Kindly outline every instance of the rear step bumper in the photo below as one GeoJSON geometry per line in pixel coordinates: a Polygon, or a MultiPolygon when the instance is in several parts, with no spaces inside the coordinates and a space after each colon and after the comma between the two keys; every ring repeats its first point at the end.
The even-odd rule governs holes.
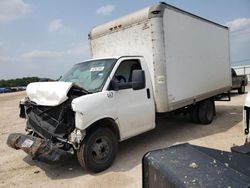
{"type": "Polygon", "coordinates": [[[58,145],[52,143],[51,141],[32,136],[19,133],[14,133],[10,134],[7,140],[7,145],[12,148],[17,149],[15,150],[21,149],[28,154],[32,156],[33,159],[45,162],[54,162],[63,160],[69,157],[69,153],[68,152],[61,149],[60,149],[58,145]]]}

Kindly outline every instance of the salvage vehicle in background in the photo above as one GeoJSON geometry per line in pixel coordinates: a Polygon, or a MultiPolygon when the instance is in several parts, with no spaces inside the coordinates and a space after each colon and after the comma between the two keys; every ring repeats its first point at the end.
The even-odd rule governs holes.
{"type": "Polygon", "coordinates": [[[160,3],[92,29],[89,35],[90,47],[93,59],[77,64],[57,82],[42,82],[29,84],[26,91],[28,96],[20,104],[21,109],[20,116],[27,119],[27,129],[28,135],[20,134],[11,134],[8,139],[8,145],[16,149],[22,149],[37,159],[57,160],[67,152],[76,153],[81,166],[94,172],[99,172],[105,170],[111,165],[115,158],[119,142],[155,128],[155,120],[157,114],[172,112],[177,110],[189,112],[193,122],[204,124],[208,124],[212,122],[215,112],[215,100],[217,96],[230,90],[232,82],[230,74],[229,47],[229,32],[228,28],[164,3],[160,3]]]}
{"type": "MultiPolygon", "coordinates": [[[[243,120],[244,132],[246,136],[246,143],[250,144],[250,135],[249,133],[250,129],[249,125],[250,127],[250,93],[248,93],[246,97],[245,103],[244,105],[243,116],[243,120]]],[[[250,152],[250,147],[249,149],[249,154],[250,152]]]]}
{"type": "Polygon", "coordinates": [[[0,93],[6,93],[11,92],[11,89],[7,88],[0,88],[0,93]]]}
{"type": "Polygon", "coordinates": [[[232,150],[239,153],[246,154],[250,155],[250,133],[249,135],[250,127],[250,93],[248,93],[245,99],[245,101],[243,111],[243,127],[244,133],[246,137],[245,142],[242,146],[236,146],[232,147],[232,150]]]}
{"type": "Polygon", "coordinates": [[[236,71],[232,68],[231,67],[232,83],[232,90],[238,90],[239,95],[240,94],[244,94],[245,92],[245,87],[248,83],[248,79],[246,75],[237,75],[236,71]]]}

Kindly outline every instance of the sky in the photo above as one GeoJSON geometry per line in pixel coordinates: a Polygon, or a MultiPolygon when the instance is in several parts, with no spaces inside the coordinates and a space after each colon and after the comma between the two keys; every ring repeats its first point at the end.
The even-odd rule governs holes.
{"type": "MultiPolygon", "coordinates": [[[[68,0],[0,0],[0,79],[8,79],[32,76],[37,76],[43,78],[50,78],[55,79],[59,77],[67,71],[75,64],[91,58],[89,51],[88,40],[88,33],[93,27],[115,19],[159,2],[154,0],[135,1],[135,0],[106,0],[101,1],[93,0],[89,1],[79,0],[72,1],[68,0]]],[[[231,63],[234,65],[250,64],[250,0],[166,0],[165,2],[184,10],[226,26],[230,27],[230,39],[231,63]]]]}

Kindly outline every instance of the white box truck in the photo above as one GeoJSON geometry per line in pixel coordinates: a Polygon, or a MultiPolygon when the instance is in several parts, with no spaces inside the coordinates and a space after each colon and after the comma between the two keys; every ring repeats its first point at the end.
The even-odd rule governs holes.
{"type": "Polygon", "coordinates": [[[231,89],[231,79],[229,49],[229,32],[228,28],[164,3],[160,3],[92,29],[89,35],[90,46],[93,59],[77,64],[57,82],[50,82],[30,83],[27,88],[27,98],[20,103],[20,116],[26,118],[28,135],[18,134],[11,134],[7,142],[10,147],[22,149],[37,159],[44,160],[57,160],[66,152],[76,152],[80,165],[90,170],[96,172],[104,170],[110,166],[115,158],[118,142],[155,128],[155,122],[156,114],[170,112],[181,109],[189,112],[193,122],[204,124],[209,124],[213,119],[215,111],[214,101],[215,97],[231,89]]]}

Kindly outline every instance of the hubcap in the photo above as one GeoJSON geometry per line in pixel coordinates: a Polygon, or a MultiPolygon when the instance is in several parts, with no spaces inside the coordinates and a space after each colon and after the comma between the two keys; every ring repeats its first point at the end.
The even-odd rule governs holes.
{"type": "Polygon", "coordinates": [[[110,147],[109,142],[107,139],[108,138],[101,137],[99,138],[97,138],[94,143],[92,149],[92,156],[95,161],[97,161],[104,160],[108,155],[110,151],[110,147]]]}

